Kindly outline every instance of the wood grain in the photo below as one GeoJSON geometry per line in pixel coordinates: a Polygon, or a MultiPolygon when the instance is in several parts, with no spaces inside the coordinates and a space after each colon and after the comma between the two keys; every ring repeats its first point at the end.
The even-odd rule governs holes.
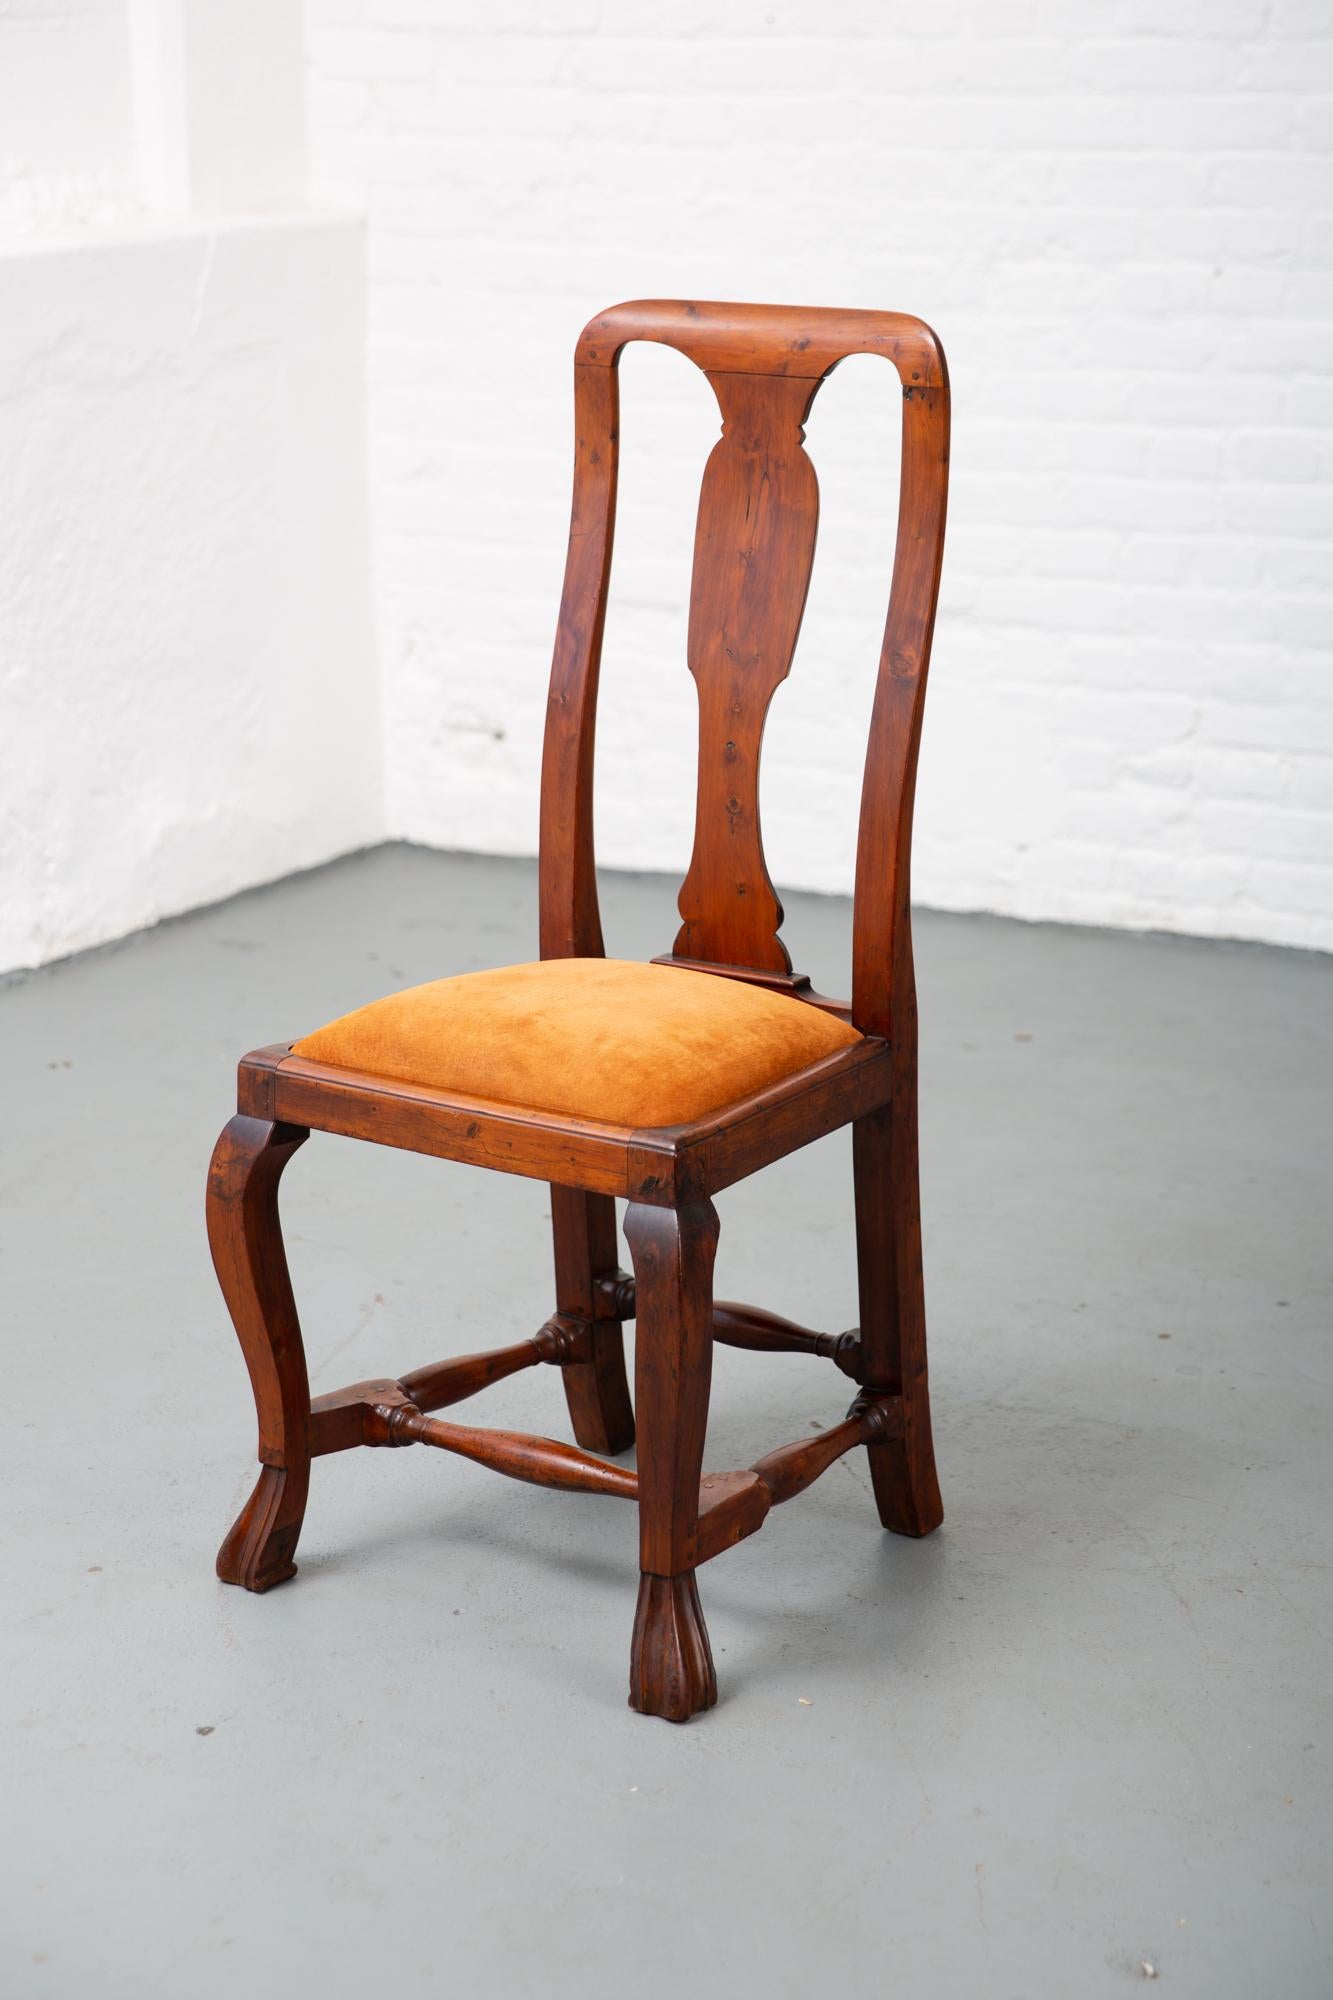
{"type": "Polygon", "coordinates": [[[590,1331],[585,1323],[556,1315],[528,1340],[493,1350],[459,1356],[410,1372],[399,1379],[398,1385],[406,1398],[422,1411],[431,1411],[465,1400],[498,1381],[542,1362],[566,1368],[587,1361],[590,1351],[590,1331]]]}
{"type": "Polygon", "coordinates": [[[889,312],[676,300],[639,300],[608,308],[588,323],[576,348],[576,363],[612,369],[627,342],[646,339],[675,347],[704,370],[822,379],[843,359],[854,353],[878,354],[892,362],[905,386],[944,386],[947,382],[939,339],[925,323],[913,316],[889,312]]]}
{"type": "Polygon", "coordinates": [[[864,1395],[857,1398],[843,1423],[775,1449],[745,1471],[707,1476],[702,1480],[696,1561],[700,1565],[758,1530],[770,1510],[803,1492],[838,1460],[857,1445],[871,1445],[901,1436],[903,1416],[901,1398],[864,1395]]]}
{"type": "Polygon", "coordinates": [[[700,786],[695,843],[675,952],[692,960],[782,971],[791,963],[775,933],[781,914],[763,859],[756,807],[762,722],[774,689],[788,671],[806,591],[818,512],[817,486],[799,437],[820,382],[851,354],[880,354],[898,371],[903,417],[898,534],[862,790],[853,939],[853,1020],[867,1034],[890,1035],[895,971],[910,958],[909,864],[916,763],[944,540],[949,454],[949,387],[942,347],[925,322],[901,314],[678,301],[637,301],[611,308],[590,322],[578,344],[575,369],[576,451],[571,533],[544,752],[541,881],[544,954],[601,953],[591,807],[596,695],[612,553],[619,430],[617,363],[626,344],[641,339],[673,346],[709,376],[723,411],[724,436],[704,471],[692,591],[689,660],[700,686],[700,786]]]}
{"type": "Polygon", "coordinates": [[[554,1185],[550,1189],[557,1309],[585,1329],[585,1351],[562,1368],[565,1393],[576,1440],[588,1450],[616,1455],[634,1444],[635,1426],[626,1373],[623,1339],[619,1317],[609,1308],[599,1281],[619,1274],[618,1241],[614,1201],[609,1197],[554,1185]]]}
{"type": "Polygon", "coordinates": [[[453,1424],[425,1415],[408,1404],[387,1403],[374,1409],[367,1443],[394,1446],[423,1443],[472,1460],[517,1481],[552,1488],[630,1499],[639,1497],[638,1474],[555,1440],[530,1434],[453,1424]]]}
{"type": "Polygon", "coordinates": [[[883,1043],[868,1041],[827,1058],[779,1085],[672,1132],[669,1170],[663,1165],[663,1135],[636,1134],[627,1159],[631,1189],[640,1199],[655,1199],[654,1181],[666,1171],[673,1201],[714,1194],[883,1103],[892,1086],[893,1068],[890,1053],[883,1043]]]}
{"type": "Polygon", "coordinates": [[[262,1593],[296,1573],[294,1557],[307,1501],[311,1455],[309,1386],[302,1337],[283,1246],[278,1210],[278,1185],[285,1167],[309,1134],[299,1127],[237,1116],[223,1129],[210,1164],[206,1208],[208,1238],[217,1276],[242,1349],[256,1406],[261,1473],[249,1501],[224,1540],[215,1564],[220,1580],[262,1593]]]}
{"type": "MultiPolygon", "coordinates": [[[[265,1048],[241,1063],[240,1099],[249,1110],[259,1101],[274,1108],[284,1121],[533,1178],[564,1177],[554,1185],[668,1206],[706,1197],[885,1101],[894,1081],[887,1045],[868,1039],[684,1126],[639,1129],[568,1119],[325,1065],[265,1048]]],[[[571,1259],[584,1232],[576,1224],[571,1259]]]]}
{"type": "Polygon", "coordinates": [[[307,1127],[501,1171],[605,1193],[627,1193],[630,1133],[624,1128],[562,1118],[346,1070],[288,1055],[276,1070],[260,1070],[260,1084],[288,1122],[304,1122],[307,1127]]]}
{"type": "Polygon", "coordinates": [[[929,1400],[917,1156],[915,1088],[898,1103],[857,1121],[853,1128],[853,1157],[863,1377],[868,1389],[900,1398],[904,1418],[900,1433],[891,1440],[870,1442],[868,1455],[880,1520],[890,1531],[919,1538],[941,1525],[943,1510],[935,1463],[929,1400]]]}
{"type": "Polygon", "coordinates": [[[815,471],[803,449],[803,421],[812,391],[807,380],[739,374],[709,374],[723,414],[723,433],[706,466],[699,506],[688,634],[688,664],[697,686],[700,715],[695,839],[690,867],[678,898],[682,920],[674,953],[698,962],[790,971],[790,960],[777,935],[783,913],[765,864],[760,829],[758,786],[762,737],[772,696],[790,669],[809,587],[819,512],[815,471]]]}
{"type": "Polygon", "coordinates": [[[698,1202],[673,1211],[632,1203],[624,1224],[634,1263],[637,1304],[636,1364],[641,1584],[631,1651],[630,1702],[637,1710],[680,1722],[716,1701],[716,1680],[706,1631],[692,1574],[696,1563],[700,1488],[712,1360],[712,1272],[718,1236],[717,1215],[710,1202],[698,1202]]]}
{"type": "Polygon", "coordinates": [[[766,1310],[735,1302],[718,1301],[713,1308],[713,1336],[716,1341],[735,1347],[760,1352],[796,1352],[833,1360],[838,1368],[854,1380],[859,1381],[862,1353],[860,1341],[855,1330],[835,1335],[814,1332],[766,1310]]]}
{"type": "Polygon", "coordinates": [[[612,370],[575,364],[575,463],[567,560],[549,688],[540,795],[539,926],[542,958],[604,955],[597,892],[593,822],[593,780],[596,707],[614,536],[619,447],[619,380],[612,370]]]}

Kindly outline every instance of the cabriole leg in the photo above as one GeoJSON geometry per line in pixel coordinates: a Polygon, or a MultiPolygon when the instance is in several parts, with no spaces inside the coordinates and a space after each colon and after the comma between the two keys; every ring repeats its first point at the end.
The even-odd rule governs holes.
{"type": "Polygon", "coordinates": [[[254,1492],[218,1552],[217,1573],[222,1580],[261,1593],[295,1574],[294,1555],[306,1506],[310,1463],[310,1401],[306,1363],[281,1234],[277,1188],[287,1161],[308,1136],[307,1129],[238,1115],[226,1126],[217,1143],[210,1166],[207,1201],[208,1236],[218,1279],[237,1332],[251,1380],[258,1416],[261,1471],[254,1492]]]}
{"type": "Polygon", "coordinates": [[[712,1362],[712,1275],[719,1225],[711,1202],[703,1201],[674,1210],[633,1203],[625,1221],[636,1274],[636,1353],[641,1581],[631,1649],[630,1706],[680,1723],[716,1702],[716,1678],[695,1579],[699,1496],[712,1362]]]}
{"type": "Polygon", "coordinates": [[[943,1515],[933,1450],[928,1387],[917,1148],[915,1087],[898,1093],[896,1104],[867,1115],[852,1125],[863,1374],[866,1387],[902,1397],[903,1436],[868,1446],[868,1456],[880,1519],[887,1529],[908,1536],[924,1536],[940,1525],[943,1515]]]}
{"type": "Polygon", "coordinates": [[[597,1276],[616,1270],[619,1262],[614,1198],[551,1185],[557,1311],[592,1325],[592,1353],[589,1361],[564,1365],[562,1375],[575,1439],[584,1449],[615,1455],[628,1449],[635,1440],[635,1422],[626,1375],[622,1326],[618,1319],[597,1316],[607,1308],[594,1287],[597,1276]]]}

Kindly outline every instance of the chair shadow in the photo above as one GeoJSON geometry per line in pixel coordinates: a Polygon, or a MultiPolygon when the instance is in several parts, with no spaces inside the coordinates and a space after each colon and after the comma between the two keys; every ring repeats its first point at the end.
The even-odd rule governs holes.
{"type": "MultiPolygon", "coordinates": [[[[1018,1410],[986,1400],[953,1410],[938,1427],[950,1442],[943,1475],[947,1511],[952,1483],[963,1498],[942,1529],[921,1541],[889,1534],[878,1523],[865,1457],[858,1449],[837,1463],[796,1503],[773,1510],[759,1534],[705,1566],[699,1581],[719,1668],[722,1705],[789,1672],[793,1657],[838,1662],[838,1677],[915,1675],[928,1669],[939,1645],[941,1614],[950,1617],[964,1642],[1005,1614],[1015,1595],[1013,1568],[1001,1553],[1012,1549],[1015,1512],[1029,1525],[1034,1561],[1048,1561],[1052,1524],[1067,1524],[1076,1503],[1088,1517],[1091,1482],[1098,1486],[1097,1508],[1120,1524],[1131,1547],[1139,1548],[1152,1527],[1152,1506],[1133,1459],[1120,1449],[1120,1425],[1059,1413],[1062,1452],[1048,1450],[1054,1413],[1035,1399],[1018,1410]],[[1008,1504],[999,1521],[989,1498],[996,1432],[1018,1459],[1003,1459],[1008,1504]],[[756,1565],[779,1579],[765,1603],[756,1584],[756,1565]],[[958,1588],[958,1558],[967,1555],[969,1580],[966,1595],[958,1588]]],[[[590,1594],[589,1612],[604,1598],[609,1616],[623,1615],[626,1647],[638,1582],[635,1509],[590,1496],[561,1494],[563,1530],[539,1524],[559,1517],[537,1511],[520,1527],[494,1505],[493,1490],[481,1484],[464,1498],[457,1487],[423,1507],[418,1495],[401,1516],[334,1550],[302,1557],[302,1571],[336,1580],[389,1551],[413,1564],[426,1590],[452,1547],[513,1570],[534,1585],[559,1580],[590,1594]]],[[[707,1461],[711,1470],[755,1456],[756,1435],[776,1436],[793,1426],[791,1402],[778,1395],[719,1408],[707,1461]]],[[[1148,1415],[1134,1424],[1139,1453],[1169,1458],[1175,1429],[1148,1415]]],[[[1095,1545],[1080,1541],[1072,1591],[1104,1589],[1107,1563],[1098,1564],[1095,1545]]],[[[559,1664],[529,1656],[529,1664],[555,1678],[559,1664]]],[[[1216,1475],[1227,1478],[1230,1460],[1218,1441],[1216,1475]]]]}

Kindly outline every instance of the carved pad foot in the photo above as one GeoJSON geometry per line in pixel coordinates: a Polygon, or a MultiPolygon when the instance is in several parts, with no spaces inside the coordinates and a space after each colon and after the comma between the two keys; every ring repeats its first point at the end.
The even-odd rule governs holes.
{"type": "Polygon", "coordinates": [[[642,1573],[632,1641],[629,1703],[634,1710],[680,1723],[717,1702],[717,1686],[710,1646],[693,1570],[669,1578],[642,1573]]]}
{"type": "Polygon", "coordinates": [[[220,1580],[261,1594],[296,1574],[295,1551],[302,1525],[308,1486],[308,1467],[302,1475],[265,1464],[251,1496],[220,1548],[216,1568],[220,1580]]]}

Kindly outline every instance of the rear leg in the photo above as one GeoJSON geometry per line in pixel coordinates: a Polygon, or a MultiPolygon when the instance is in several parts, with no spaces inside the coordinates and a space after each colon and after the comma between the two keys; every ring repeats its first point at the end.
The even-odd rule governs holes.
{"type": "Polygon", "coordinates": [[[628,1449],[635,1440],[635,1420],[627,1383],[622,1326],[617,1318],[606,1317],[606,1302],[597,1291],[596,1278],[617,1269],[619,1259],[614,1198],[551,1185],[557,1312],[586,1323],[591,1329],[590,1359],[563,1365],[562,1376],[575,1438],[584,1449],[615,1455],[628,1449]]]}
{"type": "Polygon", "coordinates": [[[889,1531],[923,1537],[941,1524],[943,1512],[934,1458],[928,1386],[918,1171],[915,1078],[910,1089],[899,1092],[894,1103],[857,1120],[853,1126],[853,1155],[864,1386],[903,1398],[902,1436],[868,1446],[868,1457],[880,1520],[889,1531]]]}

